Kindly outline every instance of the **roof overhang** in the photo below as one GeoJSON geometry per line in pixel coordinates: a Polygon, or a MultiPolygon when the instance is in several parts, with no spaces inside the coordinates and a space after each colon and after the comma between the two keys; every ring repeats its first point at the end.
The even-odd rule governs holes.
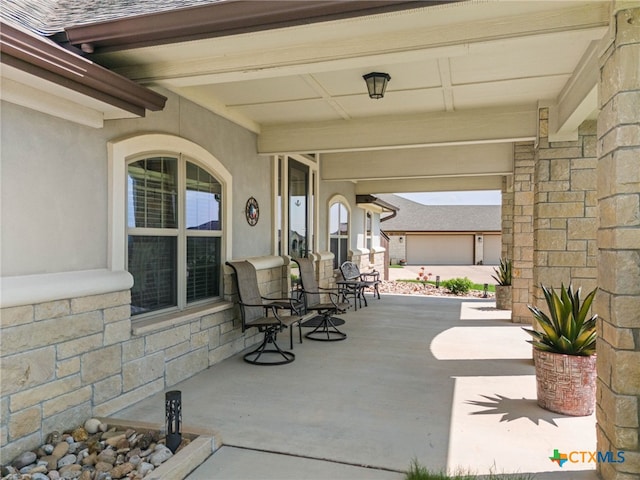
{"type": "Polygon", "coordinates": [[[360,207],[373,211],[377,213],[387,213],[391,212],[395,214],[399,209],[399,208],[372,195],[367,194],[365,195],[356,195],[356,204],[360,207]]]}
{"type": "MultiPolygon", "coordinates": [[[[90,99],[88,103],[96,104],[95,100],[114,109],[128,113],[121,116],[145,116],[146,110],[157,111],[163,109],[166,101],[165,97],[68,50],[64,49],[47,39],[27,31],[2,22],[0,32],[0,51],[3,68],[2,75],[12,77],[11,72],[22,72],[48,83],[55,89],[60,87],[90,99]]],[[[23,83],[25,76],[19,74],[10,79],[17,83],[23,83]]]]}
{"type": "Polygon", "coordinates": [[[93,53],[196,40],[328,21],[366,15],[371,15],[453,2],[449,0],[421,1],[391,0],[332,1],[322,0],[289,1],[224,0],[205,5],[131,17],[66,28],[64,34],[57,36],[56,40],[62,43],[67,42],[88,52],[93,53]]]}

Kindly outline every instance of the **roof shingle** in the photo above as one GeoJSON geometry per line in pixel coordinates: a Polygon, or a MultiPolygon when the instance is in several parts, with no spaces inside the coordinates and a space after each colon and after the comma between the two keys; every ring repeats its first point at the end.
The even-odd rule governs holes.
{"type": "Polygon", "coordinates": [[[218,2],[224,0],[3,0],[0,15],[8,23],[20,25],[40,35],[49,36],[63,31],[67,27],[89,24],[105,21],[204,5],[218,2]]]}
{"type": "Polygon", "coordinates": [[[381,229],[385,231],[421,232],[490,231],[501,231],[501,205],[424,205],[393,194],[377,194],[378,198],[399,207],[396,217],[381,223],[381,229]]]}

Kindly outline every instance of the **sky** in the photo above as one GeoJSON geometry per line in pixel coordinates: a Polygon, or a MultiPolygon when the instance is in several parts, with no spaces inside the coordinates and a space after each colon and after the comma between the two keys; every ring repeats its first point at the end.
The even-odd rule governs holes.
{"type": "Polygon", "coordinates": [[[398,195],[421,204],[430,205],[501,205],[501,192],[497,190],[495,191],[465,191],[443,192],[404,193],[399,193],[398,195]]]}

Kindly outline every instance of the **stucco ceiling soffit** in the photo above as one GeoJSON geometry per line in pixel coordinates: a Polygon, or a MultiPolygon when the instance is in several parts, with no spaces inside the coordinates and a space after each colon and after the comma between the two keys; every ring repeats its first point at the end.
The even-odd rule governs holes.
{"type": "Polygon", "coordinates": [[[260,124],[249,117],[237,111],[230,108],[207,91],[209,90],[189,88],[170,88],[173,92],[222,117],[255,133],[260,133],[261,129],[260,124]]]}
{"type": "Polygon", "coordinates": [[[303,124],[263,125],[258,141],[258,151],[262,154],[274,154],[292,152],[315,152],[324,153],[366,150],[379,150],[428,146],[475,144],[535,140],[537,130],[537,109],[529,106],[513,106],[515,107],[492,108],[401,116],[380,117],[357,119],[349,121],[311,122],[303,124]]]}

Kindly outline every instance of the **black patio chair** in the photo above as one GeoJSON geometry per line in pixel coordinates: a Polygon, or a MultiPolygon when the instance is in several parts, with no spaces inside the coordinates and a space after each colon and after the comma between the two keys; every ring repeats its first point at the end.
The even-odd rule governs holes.
{"type": "Polygon", "coordinates": [[[380,299],[379,287],[380,281],[379,276],[379,272],[375,271],[361,273],[358,266],[354,262],[346,261],[340,266],[341,273],[346,282],[353,282],[353,288],[351,289],[356,291],[360,299],[364,300],[365,306],[367,306],[366,298],[363,291],[368,288],[373,290],[373,296],[380,299]]]}
{"type": "Polygon", "coordinates": [[[244,355],[244,360],[250,363],[258,365],[280,365],[292,362],[296,358],[292,352],[282,350],[276,342],[277,334],[286,328],[290,328],[290,349],[293,349],[293,328],[297,323],[301,342],[302,338],[301,322],[310,316],[303,315],[301,302],[288,298],[270,298],[262,296],[259,289],[255,267],[249,261],[238,261],[225,263],[234,270],[235,283],[238,294],[242,320],[242,332],[253,327],[264,333],[263,341],[256,349],[244,355]],[[265,353],[269,359],[276,355],[276,361],[260,361],[260,357],[265,353]],[[281,315],[281,310],[290,310],[288,315],[281,315]]]}
{"type": "Polygon", "coordinates": [[[313,330],[304,336],[312,340],[325,341],[336,341],[343,340],[347,337],[346,333],[339,330],[336,326],[332,315],[346,312],[349,305],[348,303],[340,302],[340,290],[323,288],[318,286],[312,261],[306,258],[297,258],[292,260],[297,263],[299,267],[301,287],[306,311],[315,311],[321,316],[321,320],[313,330]],[[329,297],[327,302],[322,302],[322,295],[329,297]]]}

